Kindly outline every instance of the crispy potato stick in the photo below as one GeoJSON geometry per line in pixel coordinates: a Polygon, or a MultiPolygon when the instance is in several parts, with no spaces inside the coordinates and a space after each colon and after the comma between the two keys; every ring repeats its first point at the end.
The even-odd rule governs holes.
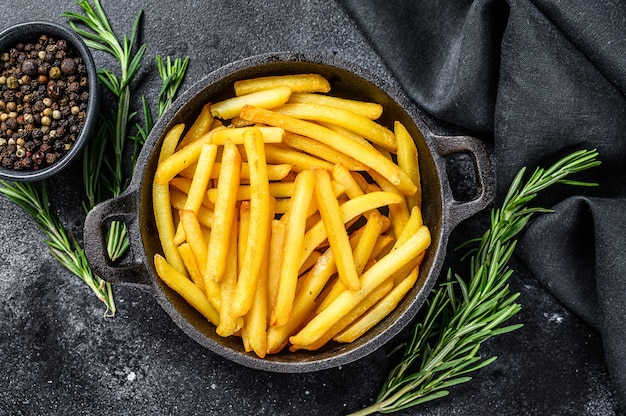
{"type": "Polygon", "coordinates": [[[270,315],[275,305],[283,257],[283,251],[286,227],[284,222],[278,219],[273,219],[271,226],[271,234],[269,250],[268,279],[268,322],[270,322],[270,315]]]}
{"type": "Polygon", "coordinates": [[[306,221],[315,183],[315,176],[311,170],[304,170],[297,175],[294,184],[294,188],[289,210],[289,215],[287,219],[283,258],[275,303],[271,314],[270,321],[271,326],[282,326],[288,321],[295,295],[300,266],[300,258],[303,246],[303,237],[305,233],[306,221]]]}
{"type": "Polygon", "coordinates": [[[291,88],[282,85],[274,88],[263,90],[240,96],[227,99],[212,105],[211,110],[211,114],[215,117],[223,119],[231,119],[236,116],[238,116],[241,109],[246,104],[252,105],[263,108],[275,108],[284,104],[289,98],[291,94],[291,88]]]}
{"type": "MultiPolygon", "coordinates": [[[[389,207],[389,216],[391,220],[396,238],[402,233],[409,218],[409,210],[405,201],[389,207]]],[[[370,172],[370,175],[383,191],[400,193],[395,186],[390,183],[386,179],[376,172],[370,172]]]]}
{"type": "Polygon", "coordinates": [[[407,197],[407,201],[410,209],[414,206],[421,207],[422,198],[421,187],[421,183],[418,160],[418,153],[415,142],[404,125],[400,121],[395,121],[394,126],[394,132],[398,146],[397,155],[397,162],[401,169],[406,172],[413,182],[417,187],[417,191],[412,195],[407,197]]]}
{"type": "Polygon", "coordinates": [[[232,226],[235,214],[236,194],[239,183],[239,175],[241,163],[241,157],[235,145],[231,142],[227,142],[224,147],[222,158],[222,167],[218,181],[218,195],[213,214],[213,222],[212,231],[208,245],[208,254],[205,273],[204,272],[205,281],[212,279],[219,282],[224,273],[229,244],[230,230],[232,226]]]}
{"type": "Polygon", "coordinates": [[[377,103],[354,100],[320,94],[306,93],[295,93],[297,94],[292,94],[288,101],[290,103],[297,103],[318,104],[335,107],[347,110],[372,120],[376,120],[382,115],[383,109],[382,105],[377,103]]]}
{"type": "Polygon", "coordinates": [[[414,285],[418,277],[418,267],[414,267],[410,274],[396,286],[375,305],[361,317],[332,339],[338,342],[347,343],[355,340],[387,316],[392,311],[393,311],[406,294],[414,285]]]}
{"type": "Polygon", "coordinates": [[[207,243],[205,239],[199,223],[196,216],[193,211],[184,209],[179,211],[180,222],[179,223],[184,230],[184,235],[186,236],[186,240],[190,247],[196,259],[197,264],[200,270],[205,270],[206,266],[207,252],[207,243]]]}
{"type": "MultiPolygon", "coordinates": [[[[246,326],[246,331],[251,349],[261,358],[265,357],[267,350],[267,343],[266,332],[268,325],[268,288],[269,258],[266,254],[261,261],[261,265],[257,279],[257,285],[252,304],[244,319],[246,326]]],[[[270,230],[274,215],[272,204],[270,202],[270,209],[268,210],[267,225],[268,230],[270,230]]],[[[259,241],[258,243],[264,246],[269,246],[271,237],[269,232],[266,232],[265,241],[259,241]]]]}
{"type": "Polygon", "coordinates": [[[333,325],[319,338],[309,344],[297,344],[290,347],[290,351],[296,351],[300,349],[315,350],[319,349],[345,328],[364,314],[370,308],[390,292],[393,286],[393,278],[387,278],[384,282],[379,285],[353,308],[333,325]]]}
{"type": "Polygon", "coordinates": [[[342,127],[335,124],[318,121],[317,124],[318,124],[342,135],[350,139],[367,147],[373,148],[373,144],[363,137],[347,129],[342,127]]]}
{"type": "Polygon", "coordinates": [[[265,241],[269,232],[270,224],[268,220],[270,209],[270,199],[263,139],[261,132],[257,129],[250,129],[244,135],[245,150],[250,164],[250,184],[251,188],[250,211],[250,229],[246,246],[245,257],[238,278],[235,298],[230,312],[232,316],[243,316],[250,310],[257,284],[257,277],[264,258],[267,254],[268,248],[266,244],[259,244],[259,241],[265,241]]]}
{"type": "Polygon", "coordinates": [[[234,84],[235,95],[240,96],[262,90],[266,90],[280,86],[287,86],[291,89],[293,93],[304,92],[321,92],[325,93],[330,91],[330,84],[325,78],[318,74],[296,74],[294,75],[270,76],[236,81],[234,84]]]}
{"type": "Polygon", "coordinates": [[[295,335],[290,338],[290,342],[295,345],[301,345],[313,343],[360,302],[379,285],[396,271],[413,259],[430,245],[430,234],[427,227],[422,226],[407,242],[378,261],[361,276],[361,288],[357,291],[345,291],[323,311],[306,324],[306,326],[295,335]]]}
{"type": "Polygon", "coordinates": [[[283,142],[290,147],[301,151],[327,161],[332,164],[340,163],[344,165],[350,170],[363,171],[367,170],[366,166],[344,153],[339,151],[316,140],[290,132],[286,132],[283,138],[283,142]]]}
{"type": "Polygon", "coordinates": [[[176,148],[177,151],[181,149],[197,139],[209,131],[212,127],[214,119],[210,112],[211,107],[211,103],[206,103],[202,108],[200,113],[188,131],[180,142],[176,148]]]}
{"type": "Polygon", "coordinates": [[[237,257],[238,255],[238,273],[241,273],[241,268],[243,265],[243,260],[245,257],[245,252],[247,247],[248,246],[244,243],[248,241],[248,236],[250,224],[250,201],[248,200],[242,202],[239,206],[239,230],[238,239],[240,243],[238,246],[237,257]]]}
{"type": "MultiPolygon", "coordinates": [[[[271,196],[277,198],[287,198],[292,195],[294,188],[294,182],[273,182],[269,184],[269,191],[271,196]]],[[[237,191],[236,197],[237,201],[249,200],[251,196],[251,189],[250,185],[240,185],[237,191]]],[[[215,203],[217,195],[217,188],[212,188],[207,191],[207,196],[212,203],[215,203]]]]}
{"type": "Polygon", "coordinates": [[[160,278],[172,289],[180,295],[193,307],[197,310],[211,322],[215,325],[219,325],[219,314],[211,304],[203,293],[194,283],[168,263],[166,259],[158,254],[156,254],[154,259],[155,267],[160,278]]]}
{"type": "Polygon", "coordinates": [[[195,164],[198,160],[203,145],[210,144],[210,134],[206,134],[170,156],[158,164],[154,178],[155,183],[162,185],[166,184],[180,172],[187,167],[195,164]]]}
{"type": "MultiPolygon", "coordinates": [[[[374,210],[363,227],[359,229],[358,237],[356,232],[352,235],[359,238],[351,238],[351,243],[354,247],[353,254],[356,272],[360,276],[371,257],[372,259],[372,253],[375,247],[383,227],[382,215],[374,210]]],[[[328,293],[320,303],[317,309],[317,314],[324,309],[341,293],[345,290],[345,285],[339,279],[332,287],[328,293]]]]}
{"type": "MultiPolygon", "coordinates": [[[[217,152],[217,146],[210,144],[205,144],[202,148],[197,164],[196,172],[192,180],[186,200],[184,209],[191,211],[196,215],[203,201],[207,188],[210,179],[210,175],[217,152]]],[[[180,223],[175,236],[174,243],[178,245],[184,241],[185,237],[185,233],[180,223]]]]}
{"type": "Polygon", "coordinates": [[[370,119],[345,109],[320,104],[298,103],[288,103],[274,111],[299,119],[318,121],[334,124],[352,131],[387,150],[395,153],[397,149],[396,139],[392,131],[370,119]]]}
{"type": "MultiPolygon", "coordinates": [[[[340,206],[340,209],[344,224],[369,210],[401,202],[405,199],[394,193],[384,192],[372,192],[347,201],[340,206]]],[[[327,238],[326,229],[324,223],[320,221],[309,229],[305,234],[304,239],[303,251],[304,253],[301,259],[301,264],[305,261],[309,254],[327,238]]]]}
{"type": "Polygon", "coordinates": [[[334,164],[318,158],[301,152],[285,146],[269,144],[265,146],[267,161],[274,164],[288,164],[292,165],[292,171],[299,172],[306,169],[310,169],[318,167],[330,170],[334,164]]]}
{"type": "Polygon", "coordinates": [[[334,165],[332,172],[333,178],[345,188],[345,193],[352,199],[365,194],[361,188],[350,172],[343,164],[339,163],[334,165]]]}
{"type": "Polygon", "coordinates": [[[197,265],[196,259],[188,243],[184,243],[177,247],[180,254],[191,279],[201,290],[204,290],[204,284],[202,274],[200,270],[197,265]]]}
{"type": "MultiPolygon", "coordinates": [[[[158,235],[165,257],[174,268],[181,273],[186,274],[187,272],[179,252],[174,243],[175,230],[173,214],[172,215],[169,187],[167,183],[160,185],[154,179],[152,192],[153,200],[153,209],[158,235]]],[[[159,157],[159,163],[163,163],[174,151],[180,137],[184,129],[184,124],[178,124],[171,129],[166,135],[163,140],[159,157]]]]}
{"type": "Polygon", "coordinates": [[[348,236],[347,231],[344,227],[343,217],[337,200],[333,191],[330,178],[328,171],[320,169],[315,169],[315,195],[318,206],[326,232],[329,243],[334,255],[340,280],[349,290],[358,290],[360,287],[359,277],[356,270],[348,236]]]}
{"type": "MultiPolygon", "coordinates": [[[[170,187],[182,192],[187,196],[191,188],[192,180],[187,178],[181,177],[176,177],[171,179],[169,183],[170,187]]],[[[201,204],[207,208],[212,209],[215,207],[205,195],[202,200],[201,204]]]]}
{"type": "Polygon", "coordinates": [[[394,244],[393,248],[396,249],[406,242],[412,235],[416,233],[423,224],[423,220],[421,210],[418,206],[414,206],[411,211],[409,218],[405,225],[405,226],[401,233],[397,236],[397,240],[394,244]]]}
{"type": "Polygon", "coordinates": [[[314,123],[298,119],[271,111],[250,106],[246,106],[242,109],[241,117],[256,122],[281,127],[292,132],[315,139],[349,155],[365,165],[378,172],[401,190],[404,195],[410,195],[416,192],[416,186],[404,171],[376,150],[358,143],[338,133],[314,123]]]}
{"type": "MultiPolygon", "coordinates": [[[[170,189],[170,196],[171,206],[177,211],[185,208],[185,204],[187,196],[186,194],[176,189],[170,189]]],[[[205,227],[210,229],[212,227],[213,215],[213,211],[203,206],[201,206],[198,211],[197,218],[201,225],[205,227]]]]}
{"type": "Polygon", "coordinates": [[[261,131],[264,143],[280,143],[283,141],[284,129],[277,127],[242,127],[240,128],[226,128],[214,131],[210,136],[211,142],[218,145],[223,145],[227,140],[231,140],[235,145],[243,145],[243,137],[245,132],[250,129],[255,128],[261,131]]]}
{"type": "MultiPolygon", "coordinates": [[[[291,164],[268,164],[267,168],[268,172],[268,179],[271,181],[279,181],[284,179],[288,175],[292,168],[291,164]]],[[[194,177],[196,165],[193,165],[180,172],[179,175],[185,178],[191,179],[194,177]]],[[[249,179],[249,163],[242,163],[240,179],[249,179]]],[[[213,168],[211,172],[211,179],[217,179],[221,168],[221,163],[218,162],[213,164],[213,168]]]]}
{"type": "Polygon", "coordinates": [[[321,256],[321,253],[317,251],[313,251],[301,266],[299,270],[298,271],[298,276],[300,276],[303,274],[315,264],[320,256],[321,256]]]}
{"type": "Polygon", "coordinates": [[[306,319],[314,309],[316,300],[331,277],[337,270],[333,255],[331,249],[327,249],[314,266],[302,279],[302,283],[298,287],[291,314],[289,320],[285,325],[278,327],[269,327],[267,333],[267,348],[269,353],[275,353],[281,350],[287,341],[289,336],[301,327],[306,319]]]}
{"type": "Polygon", "coordinates": [[[221,303],[219,312],[220,316],[220,322],[216,329],[217,334],[224,337],[232,335],[240,329],[243,324],[243,317],[235,318],[230,315],[230,307],[235,293],[236,283],[238,272],[238,259],[237,255],[239,222],[237,218],[234,218],[233,224],[229,232],[230,236],[229,240],[228,255],[226,259],[226,265],[224,274],[222,280],[220,281],[221,303]]]}

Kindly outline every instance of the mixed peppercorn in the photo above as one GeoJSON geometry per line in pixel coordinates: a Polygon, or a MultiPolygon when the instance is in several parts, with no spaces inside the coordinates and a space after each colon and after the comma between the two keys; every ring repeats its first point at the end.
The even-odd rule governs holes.
{"type": "Polygon", "coordinates": [[[31,41],[17,43],[7,51],[0,51],[0,163],[2,167],[17,170],[38,170],[49,166],[60,160],[73,146],[85,122],[89,94],[87,69],[83,60],[71,47],[66,40],[43,34],[31,41]]]}

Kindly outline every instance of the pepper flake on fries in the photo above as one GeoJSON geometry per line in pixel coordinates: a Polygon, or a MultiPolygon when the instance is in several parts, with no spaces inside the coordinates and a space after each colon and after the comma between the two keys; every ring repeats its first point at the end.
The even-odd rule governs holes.
{"type": "Polygon", "coordinates": [[[232,98],[204,105],[195,121],[186,129],[184,124],[177,125],[165,136],[153,182],[153,208],[163,254],[154,255],[155,268],[161,279],[215,326],[218,336],[241,336],[244,349],[260,357],[286,350],[317,350],[329,342],[352,342],[389,315],[419,280],[419,266],[430,243],[430,233],[421,216],[422,198],[417,149],[407,129],[397,120],[391,129],[376,122],[384,110],[380,104],[331,96],[329,82],[317,73],[263,77],[235,82],[232,98]]]}

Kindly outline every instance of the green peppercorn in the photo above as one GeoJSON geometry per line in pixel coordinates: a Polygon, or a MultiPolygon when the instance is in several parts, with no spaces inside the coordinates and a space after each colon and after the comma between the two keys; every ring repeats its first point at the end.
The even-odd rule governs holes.
{"type": "Polygon", "coordinates": [[[52,79],[56,79],[60,77],[62,72],[60,68],[56,66],[54,66],[50,68],[49,73],[49,77],[52,79]]]}
{"type": "Polygon", "coordinates": [[[6,83],[7,87],[10,89],[15,89],[19,87],[19,84],[17,79],[15,76],[11,76],[7,78],[6,83]]]}

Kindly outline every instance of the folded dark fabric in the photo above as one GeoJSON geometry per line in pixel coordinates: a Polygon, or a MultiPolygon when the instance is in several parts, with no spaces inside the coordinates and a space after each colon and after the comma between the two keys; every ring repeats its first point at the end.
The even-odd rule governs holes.
{"type": "Polygon", "coordinates": [[[596,181],[601,185],[596,188],[555,187],[538,201],[538,205],[554,208],[556,212],[539,217],[523,235],[518,253],[540,281],[579,316],[599,331],[603,338],[607,364],[622,403],[626,403],[626,259],[623,253],[626,242],[626,123],[626,4],[622,2],[575,0],[561,3],[539,0],[413,1],[389,0],[383,3],[370,0],[343,0],[342,4],[360,26],[390,70],[413,99],[436,119],[464,128],[483,139],[493,148],[498,182],[497,198],[501,199],[515,174],[523,167],[546,166],[576,149],[598,149],[603,165],[577,179],[596,181]]]}

